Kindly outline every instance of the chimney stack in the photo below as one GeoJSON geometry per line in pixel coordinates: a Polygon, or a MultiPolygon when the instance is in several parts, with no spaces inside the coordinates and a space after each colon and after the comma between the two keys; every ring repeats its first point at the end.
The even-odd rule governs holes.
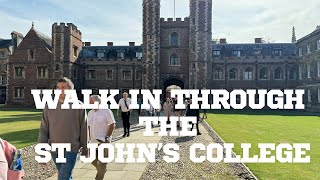
{"type": "Polygon", "coordinates": [[[14,48],[13,51],[17,48],[22,41],[23,39],[23,35],[21,33],[14,31],[11,33],[11,40],[13,44],[14,48]]]}
{"type": "Polygon", "coordinates": [[[262,43],[262,38],[255,38],[255,42],[256,44],[261,43],[262,43]]]}
{"type": "Polygon", "coordinates": [[[108,47],[109,46],[113,46],[113,42],[107,42],[108,47]]]}
{"type": "Polygon", "coordinates": [[[85,46],[91,46],[91,42],[85,42],[85,46]]]}
{"type": "Polygon", "coordinates": [[[129,42],[129,46],[135,46],[135,42],[129,42]]]}
{"type": "Polygon", "coordinates": [[[227,42],[226,38],[220,38],[220,44],[226,44],[227,42]]]}

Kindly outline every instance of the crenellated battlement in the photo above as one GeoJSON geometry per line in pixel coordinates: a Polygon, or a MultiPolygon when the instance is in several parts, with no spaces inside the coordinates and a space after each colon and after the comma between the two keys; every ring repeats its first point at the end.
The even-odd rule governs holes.
{"type": "Polygon", "coordinates": [[[143,0],[143,3],[156,3],[160,4],[160,0],[143,0]]]}
{"type": "MultiPolygon", "coordinates": [[[[59,23],[54,23],[52,26],[52,41],[54,52],[54,60],[57,61],[66,61],[75,62],[82,48],[82,35],[81,31],[77,28],[77,26],[72,23],[66,23],[63,22],[59,23]]],[[[70,71],[68,69],[64,69],[65,73],[66,72],[70,71]]]]}
{"type": "Polygon", "coordinates": [[[77,26],[72,23],[66,23],[60,22],[60,24],[57,23],[57,22],[52,25],[52,32],[55,33],[65,33],[67,32],[76,37],[79,39],[81,39],[82,34],[80,30],[77,27],[77,26]]]}
{"type": "Polygon", "coordinates": [[[81,35],[81,31],[79,30],[78,30],[77,26],[72,23],[67,23],[68,28],[73,32],[81,35]]]}
{"type": "Polygon", "coordinates": [[[175,21],[173,18],[169,18],[165,19],[166,18],[160,18],[160,23],[161,27],[189,27],[190,21],[189,22],[189,17],[185,17],[184,19],[180,18],[176,18],[175,21]]]}
{"type": "Polygon", "coordinates": [[[171,22],[176,23],[183,22],[181,23],[188,22],[189,24],[189,17],[185,17],[184,19],[180,18],[176,18],[174,21],[173,18],[169,18],[165,19],[166,18],[160,18],[160,22],[171,22]]]}

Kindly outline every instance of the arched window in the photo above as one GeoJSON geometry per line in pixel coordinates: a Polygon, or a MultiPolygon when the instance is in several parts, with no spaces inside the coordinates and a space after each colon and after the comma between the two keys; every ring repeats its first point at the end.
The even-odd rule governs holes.
{"type": "Polygon", "coordinates": [[[179,46],[179,34],[176,32],[172,32],[170,35],[170,45],[173,46],[179,46]]]}
{"type": "Polygon", "coordinates": [[[285,79],[284,78],[283,69],[280,67],[279,67],[275,69],[274,74],[274,79],[279,80],[285,79]]]}
{"type": "Polygon", "coordinates": [[[249,67],[250,68],[246,68],[244,72],[244,80],[253,80],[253,69],[249,67]]]}
{"type": "Polygon", "coordinates": [[[170,63],[169,61],[170,66],[179,66],[180,65],[179,60],[179,59],[178,55],[174,54],[170,56],[170,63]]]}
{"type": "Polygon", "coordinates": [[[224,78],[224,74],[222,69],[220,68],[216,69],[215,70],[214,75],[214,79],[219,80],[223,80],[224,78]]]}
{"type": "Polygon", "coordinates": [[[229,79],[232,80],[238,80],[239,79],[238,70],[239,69],[233,68],[229,71],[229,79]]]}
{"type": "Polygon", "coordinates": [[[289,79],[292,80],[297,80],[299,75],[299,71],[298,67],[293,67],[289,69],[289,79]]]}
{"type": "Polygon", "coordinates": [[[264,67],[265,68],[261,68],[259,72],[259,79],[264,80],[268,80],[269,78],[269,76],[268,69],[264,67]]]}

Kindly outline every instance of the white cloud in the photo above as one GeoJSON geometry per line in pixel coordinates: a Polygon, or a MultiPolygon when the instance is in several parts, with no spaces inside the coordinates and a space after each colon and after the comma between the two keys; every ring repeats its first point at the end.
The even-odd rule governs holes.
{"type": "Polygon", "coordinates": [[[16,31],[23,34],[25,36],[28,32],[32,26],[32,22],[34,22],[34,25],[37,30],[45,34],[50,37],[51,35],[51,27],[52,21],[49,19],[35,19],[23,18],[15,16],[10,15],[4,12],[0,11],[0,23],[6,27],[4,28],[0,28],[0,37],[4,39],[10,39],[11,37],[11,33],[12,31],[16,31]]]}
{"type": "Polygon", "coordinates": [[[128,41],[135,41],[137,45],[142,43],[142,8],[141,4],[135,4],[132,0],[116,1],[103,1],[105,2],[97,1],[93,2],[89,1],[81,1],[73,0],[65,2],[64,0],[58,0],[51,2],[55,5],[58,6],[76,17],[72,18],[77,20],[71,22],[75,23],[82,32],[83,37],[83,41],[91,41],[93,45],[106,45],[108,41],[113,41],[115,45],[128,45],[128,41]]]}
{"type": "MultiPolygon", "coordinates": [[[[52,7],[54,16],[47,17],[42,11],[40,15],[35,12],[22,17],[16,16],[0,8],[0,22],[2,25],[0,32],[0,38],[10,38],[11,31],[14,30],[26,34],[31,26],[31,22],[34,21],[36,29],[50,36],[51,34],[51,25],[55,22],[72,22],[82,31],[83,37],[83,41],[91,41],[93,45],[106,45],[107,41],[113,41],[117,45],[127,45],[129,41],[136,41],[136,44],[140,44],[142,40],[142,0],[116,0],[100,1],[56,0],[45,3],[52,7]]],[[[318,24],[319,26],[320,13],[318,12],[320,8],[320,0],[308,0],[308,2],[297,0],[226,0],[213,0],[213,38],[219,38],[224,37],[228,39],[228,42],[252,42],[255,37],[269,38],[278,42],[290,42],[292,26],[296,26],[296,33],[298,39],[313,31],[318,24]]],[[[189,16],[189,0],[176,0],[176,17],[185,17],[189,16]]],[[[161,0],[161,17],[173,17],[173,0],[161,0]]],[[[31,5],[36,7],[36,4],[31,5]]]]}
{"type": "Polygon", "coordinates": [[[269,38],[278,42],[291,42],[291,34],[292,26],[296,26],[296,32],[298,39],[314,30],[320,18],[320,13],[317,12],[320,7],[320,1],[314,0],[309,0],[306,7],[306,2],[298,0],[266,0],[262,1],[242,0],[235,1],[231,0],[217,0],[214,5],[213,22],[213,37],[215,38],[226,37],[231,42],[253,42],[254,37],[260,37],[269,38]]]}
{"type": "MultiPolygon", "coordinates": [[[[10,34],[13,30],[21,32],[21,33],[26,31],[26,27],[28,23],[28,21],[24,19],[16,17],[13,17],[6,14],[0,11],[0,21],[2,25],[2,28],[0,28],[0,37],[4,39],[8,39],[10,38],[10,34]],[[5,29],[4,27],[5,24],[5,29]]],[[[31,24],[29,24],[29,27],[31,27],[31,24]]]]}

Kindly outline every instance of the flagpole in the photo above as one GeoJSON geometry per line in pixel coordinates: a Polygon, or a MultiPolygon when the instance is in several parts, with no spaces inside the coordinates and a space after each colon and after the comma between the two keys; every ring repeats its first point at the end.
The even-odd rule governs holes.
{"type": "Polygon", "coordinates": [[[175,0],[174,1],[174,21],[175,19],[175,0]]]}

